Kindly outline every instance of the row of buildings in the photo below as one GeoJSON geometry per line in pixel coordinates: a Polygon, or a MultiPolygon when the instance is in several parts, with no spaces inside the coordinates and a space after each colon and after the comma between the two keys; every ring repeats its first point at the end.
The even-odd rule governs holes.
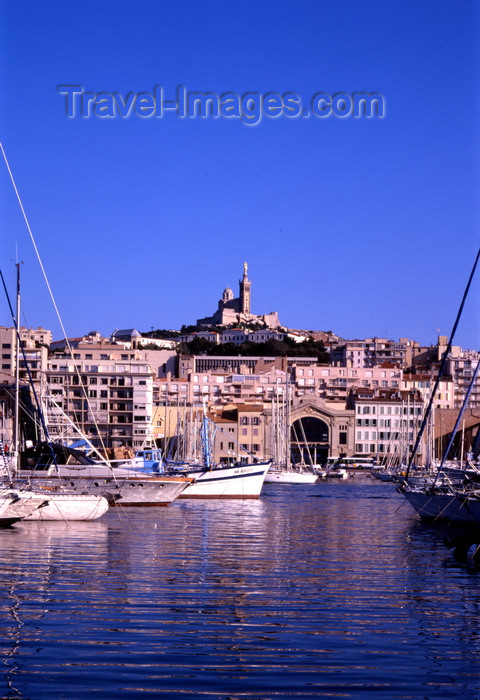
{"type": "MultiPolygon", "coordinates": [[[[159,348],[135,330],[117,331],[108,339],[95,332],[81,338],[53,342],[49,330],[21,328],[21,351],[18,369],[20,380],[26,386],[28,372],[44,407],[52,437],[71,441],[82,433],[99,448],[116,454],[134,451],[150,440],[159,441],[172,458],[185,458],[194,448],[203,406],[207,407],[217,426],[214,458],[232,462],[248,454],[259,459],[275,454],[280,460],[287,436],[296,460],[319,464],[339,456],[369,456],[381,461],[404,461],[419,429],[447,341],[441,336],[436,346],[425,348],[404,338],[397,342],[379,338],[350,341],[327,341],[330,363],[320,364],[315,357],[291,357],[178,355],[173,343],[159,348]]],[[[466,394],[480,354],[455,347],[452,351],[435,397],[435,421],[433,437],[439,441],[450,433],[457,410],[466,394]]],[[[0,342],[2,351],[1,384],[1,438],[8,443],[12,438],[16,332],[13,328],[0,328],[0,342]]],[[[466,438],[473,444],[479,422],[480,390],[475,386],[465,421],[466,438]]],[[[417,459],[424,460],[430,438],[427,430],[417,459]]]]}

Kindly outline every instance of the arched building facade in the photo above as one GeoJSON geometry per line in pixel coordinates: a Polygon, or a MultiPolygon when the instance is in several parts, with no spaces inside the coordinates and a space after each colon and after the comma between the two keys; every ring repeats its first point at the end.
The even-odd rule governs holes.
{"type": "Polygon", "coordinates": [[[332,405],[319,398],[311,397],[296,402],[292,408],[290,416],[290,438],[292,460],[308,464],[324,464],[328,458],[343,456],[354,452],[355,421],[355,411],[332,405]]]}

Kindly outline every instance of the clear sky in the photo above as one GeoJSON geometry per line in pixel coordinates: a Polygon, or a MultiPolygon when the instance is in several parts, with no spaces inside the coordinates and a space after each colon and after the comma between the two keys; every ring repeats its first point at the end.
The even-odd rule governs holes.
{"type": "MultiPolygon", "coordinates": [[[[67,334],[74,337],[96,329],[107,336],[117,328],[179,328],[213,312],[226,285],[237,292],[244,261],[248,261],[254,314],[278,311],[281,322],[289,327],[333,331],[346,338],[410,337],[428,345],[436,341],[437,330],[448,336],[479,244],[479,54],[480,4],[471,0],[243,0],[239,2],[172,0],[1,1],[1,139],[20,192],[67,334]],[[384,117],[264,116],[255,126],[235,117],[182,118],[174,111],[155,116],[66,116],[66,98],[57,87],[76,84],[91,93],[149,94],[162,85],[166,99],[174,100],[179,84],[191,92],[241,95],[295,94],[307,108],[313,95],[380,93],[385,103],[384,117]]],[[[56,339],[62,334],[3,162],[0,167],[2,271],[13,294],[16,258],[22,261],[23,324],[51,328],[56,339]]],[[[475,282],[456,340],[466,348],[479,348],[479,282],[475,282]]],[[[0,325],[12,325],[6,304],[1,304],[0,325]]]]}

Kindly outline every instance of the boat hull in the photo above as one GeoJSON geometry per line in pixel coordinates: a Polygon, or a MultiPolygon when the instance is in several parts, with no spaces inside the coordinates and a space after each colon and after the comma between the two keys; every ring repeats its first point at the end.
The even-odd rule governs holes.
{"type": "Polygon", "coordinates": [[[296,472],[292,470],[287,470],[271,471],[269,470],[265,477],[265,483],[274,483],[297,484],[313,484],[317,482],[319,478],[317,474],[306,472],[296,472]]]}
{"type": "Polygon", "coordinates": [[[402,493],[419,516],[424,520],[434,520],[473,524],[478,521],[468,503],[468,499],[466,499],[454,494],[432,494],[427,491],[415,490],[402,490],[402,493]]]}
{"type": "Polygon", "coordinates": [[[47,490],[33,491],[17,491],[11,493],[16,497],[9,507],[8,515],[20,520],[30,521],[34,520],[49,521],[87,521],[99,519],[109,509],[109,503],[106,498],[87,494],[65,493],[55,493],[47,490]]]}
{"type": "Polygon", "coordinates": [[[31,483],[57,490],[65,487],[75,491],[80,494],[86,493],[98,496],[105,496],[110,497],[112,505],[125,507],[146,506],[167,506],[177,498],[192,481],[187,477],[154,476],[130,472],[121,473],[120,469],[115,475],[102,473],[100,469],[88,471],[59,465],[59,476],[39,476],[34,474],[28,479],[31,483]]]}
{"type": "Polygon", "coordinates": [[[201,467],[186,470],[186,474],[195,480],[180,495],[179,499],[190,498],[204,499],[211,498],[254,499],[259,498],[267,472],[272,462],[243,465],[238,465],[231,467],[218,467],[208,470],[201,467]]]}
{"type": "Polygon", "coordinates": [[[12,494],[11,492],[5,492],[0,497],[0,527],[8,527],[21,520],[30,513],[30,510],[25,509],[25,513],[20,514],[15,506],[17,499],[16,494],[12,494]]]}

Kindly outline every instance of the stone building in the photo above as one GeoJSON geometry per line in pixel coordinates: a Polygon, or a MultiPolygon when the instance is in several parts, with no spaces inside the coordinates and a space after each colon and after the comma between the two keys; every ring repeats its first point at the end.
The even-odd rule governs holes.
{"type": "Polygon", "coordinates": [[[235,298],[232,290],[229,286],[224,289],[222,296],[218,303],[218,308],[212,316],[196,320],[198,326],[226,326],[235,325],[239,323],[259,323],[270,328],[276,328],[280,326],[277,312],[273,312],[263,315],[255,315],[251,313],[251,287],[252,283],[248,277],[248,268],[247,263],[244,263],[243,277],[239,281],[239,296],[235,298]]]}

